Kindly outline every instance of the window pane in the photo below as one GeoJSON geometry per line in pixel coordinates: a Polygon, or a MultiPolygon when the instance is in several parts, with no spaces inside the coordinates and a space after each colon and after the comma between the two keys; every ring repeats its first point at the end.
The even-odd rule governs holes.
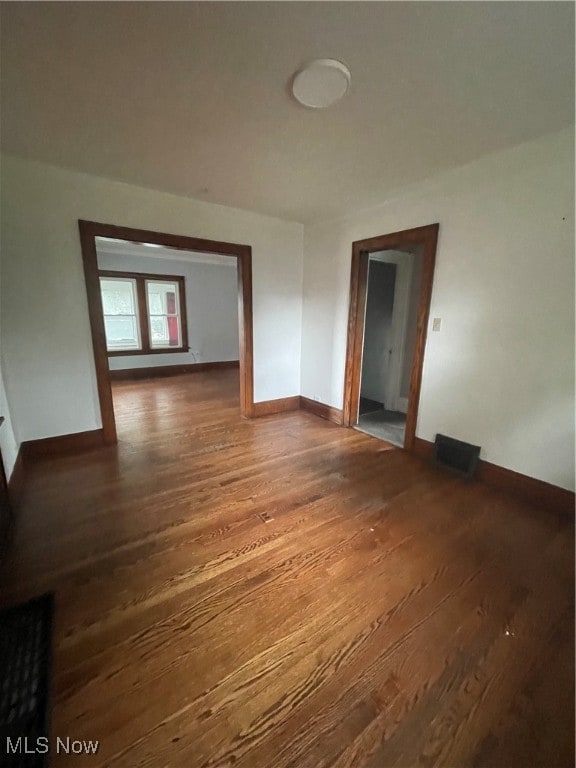
{"type": "Polygon", "coordinates": [[[135,316],[109,316],[104,316],[107,346],[108,350],[131,350],[140,349],[139,334],[138,324],[135,316]]]}
{"type": "Polygon", "coordinates": [[[164,316],[151,316],[150,321],[151,342],[163,342],[167,345],[169,341],[168,326],[167,318],[164,316]]]}
{"type": "Polygon", "coordinates": [[[100,278],[101,293],[104,313],[104,320],[107,348],[110,351],[135,350],[141,349],[136,293],[136,285],[135,280],[128,278],[100,278]]]}
{"type": "Polygon", "coordinates": [[[182,339],[179,300],[179,287],[177,282],[146,280],[146,286],[148,307],[151,347],[156,349],[166,347],[178,347],[182,345],[182,339]]]}
{"type": "Polygon", "coordinates": [[[100,278],[104,315],[135,315],[135,281],[128,279],[116,279],[100,278]]]}
{"type": "Polygon", "coordinates": [[[178,287],[177,283],[166,281],[155,281],[147,280],[148,307],[150,315],[170,315],[179,314],[178,301],[178,287]]]}
{"type": "Polygon", "coordinates": [[[152,292],[149,288],[148,296],[149,306],[150,315],[160,315],[165,314],[165,311],[162,300],[162,295],[156,292],[152,292]]]}

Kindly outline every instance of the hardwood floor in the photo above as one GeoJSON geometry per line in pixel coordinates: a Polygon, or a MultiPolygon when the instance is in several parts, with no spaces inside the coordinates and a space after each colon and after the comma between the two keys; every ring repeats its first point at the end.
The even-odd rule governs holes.
{"type": "Polygon", "coordinates": [[[574,682],[573,524],[478,484],[471,484],[431,468],[418,459],[355,430],[341,428],[302,411],[250,421],[239,419],[236,370],[113,384],[120,443],[117,447],[37,463],[29,474],[13,549],[1,573],[4,603],[48,589],[57,591],[53,734],[100,741],[95,757],[54,755],[53,765],[176,768],[288,768],[489,767],[573,766],[574,682]],[[257,516],[266,511],[274,519],[266,524],[257,516]]]}

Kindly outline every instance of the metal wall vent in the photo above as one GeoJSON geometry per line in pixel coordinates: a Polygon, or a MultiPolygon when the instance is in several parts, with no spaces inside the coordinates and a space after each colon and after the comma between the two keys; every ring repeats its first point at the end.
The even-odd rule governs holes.
{"type": "Polygon", "coordinates": [[[438,464],[451,470],[467,478],[472,478],[475,472],[477,466],[481,448],[470,444],[438,433],[435,440],[435,448],[434,452],[435,460],[438,464]]]}

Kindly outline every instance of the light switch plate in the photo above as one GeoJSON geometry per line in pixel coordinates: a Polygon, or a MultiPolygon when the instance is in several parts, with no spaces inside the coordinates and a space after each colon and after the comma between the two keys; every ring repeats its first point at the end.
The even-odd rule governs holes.
{"type": "Polygon", "coordinates": [[[441,318],[434,318],[433,320],[433,324],[432,329],[433,331],[437,332],[441,330],[441,318]]]}

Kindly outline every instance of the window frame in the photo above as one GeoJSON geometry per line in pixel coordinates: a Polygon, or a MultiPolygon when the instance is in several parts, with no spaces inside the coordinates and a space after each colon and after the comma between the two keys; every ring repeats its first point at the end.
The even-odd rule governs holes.
{"type": "Polygon", "coordinates": [[[133,350],[108,350],[106,341],[106,353],[108,357],[160,354],[184,353],[189,351],[185,287],[185,277],[181,276],[110,270],[98,270],[98,284],[100,288],[100,278],[115,278],[130,279],[134,281],[136,285],[137,314],[139,323],[141,349],[133,350]],[[146,281],[174,283],[178,286],[178,298],[180,325],[181,345],[177,347],[169,346],[160,348],[151,346],[146,281]]]}
{"type": "Polygon", "coordinates": [[[106,313],[103,298],[102,300],[104,324],[106,339],[106,347],[108,353],[108,343],[106,322],[108,317],[128,317],[133,318],[136,326],[136,336],[137,348],[128,348],[120,350],[115,349],[111,349],[110,352],[118,351],[127,352],[140,352],[142,345],[139,304],[137,290],[137,283],[135,279],[122,276],[116,276],[112,278],[103,275],[99,277],[101,294],[102,294],[102,280],[115,280],[119,282],[123,282],[130,285],[130,294],[133,301],[134,314],[112,315],[106,313]]]}

